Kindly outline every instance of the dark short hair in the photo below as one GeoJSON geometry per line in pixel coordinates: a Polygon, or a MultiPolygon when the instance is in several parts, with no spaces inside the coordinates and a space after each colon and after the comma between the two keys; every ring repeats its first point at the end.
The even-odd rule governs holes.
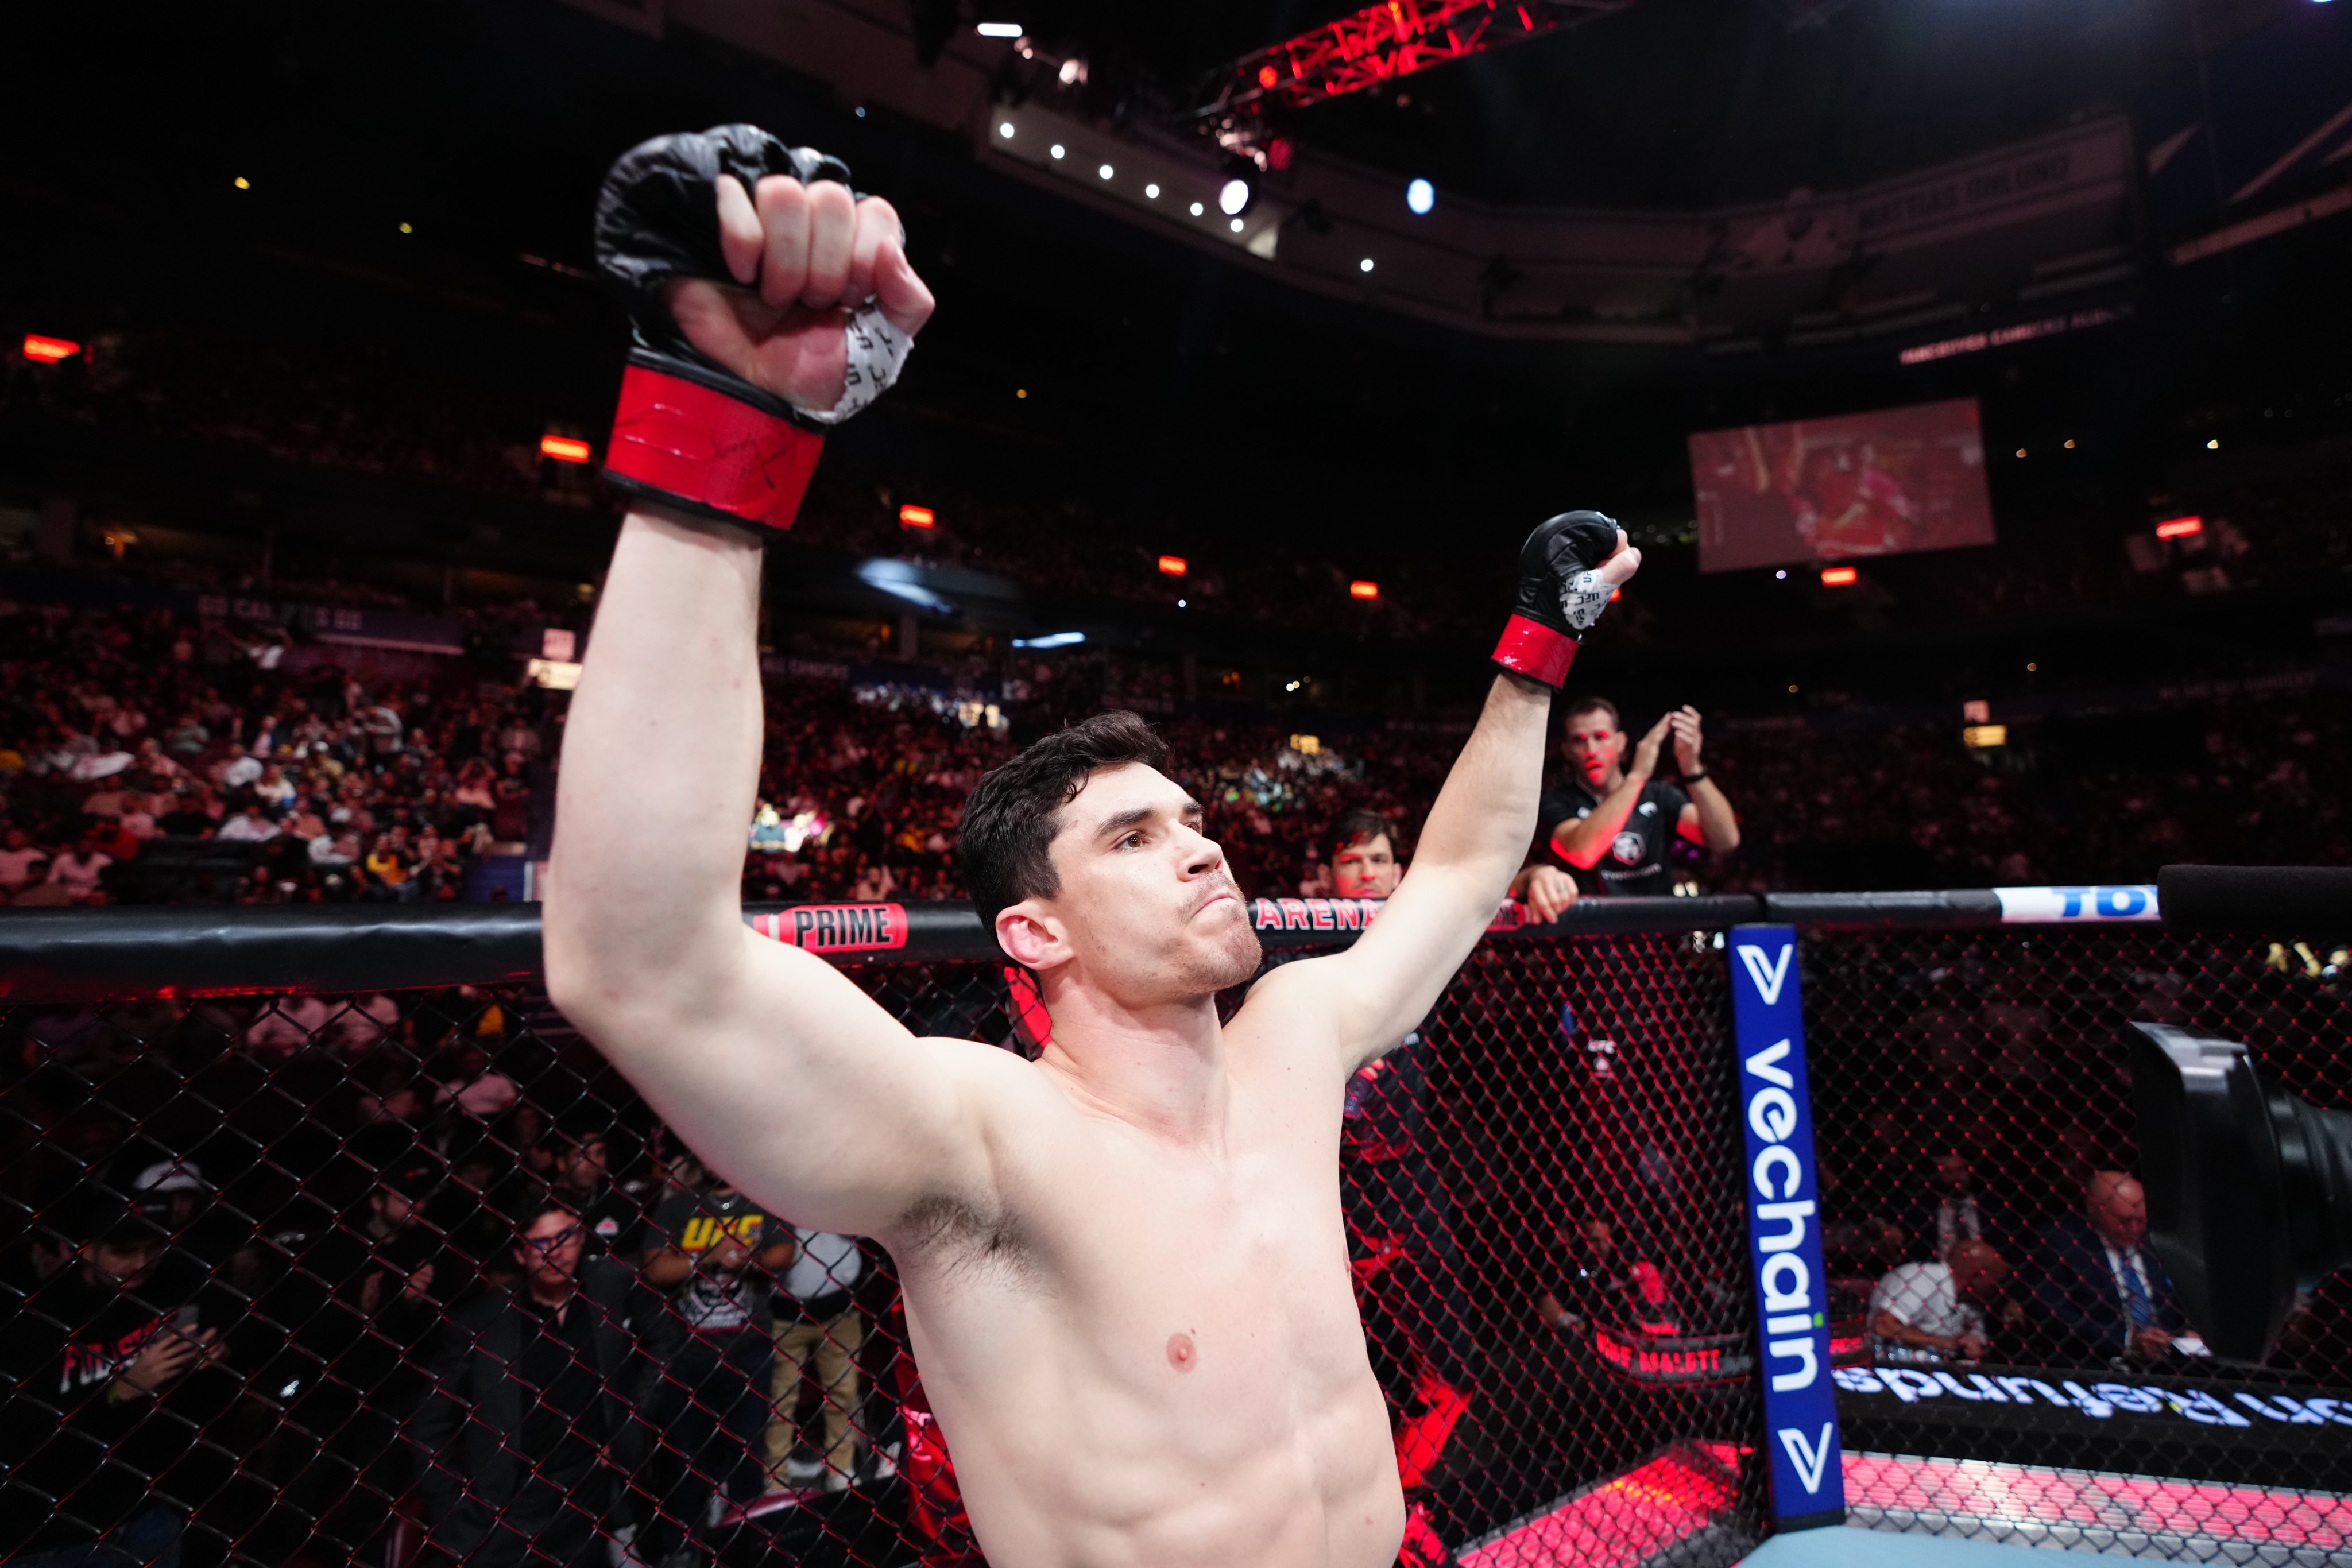
{"type": "Polygon", "coordinates": [[[1335,861],[1340,852],[1356,844],[1381,836],[1387,836],[1392,854],[1401,850],[1401,835],[1397,823],[1385,814],[1367,810],[1349,811],[1337,820],[1331,831],[1330,859],[1335,861]]]}
{"type": "Polygon", "coordinates": [[[1074,800],[1095,772],[1134,763],[1163,769],[1171,755],[1166,742],[1132,711],[1116,710],[1097,715],[1039,740],[982,779],[968,799],[958,836],[958,856],[982,922],[992,930],[997,913],[1029,897],[1052,897],[1061,889],[1048,853],[1063,808],[1074,800]]]}
{"type": "Polygon", "coordinates": [[[1599,712],[1607,713],[1613,729],[1622,729],[1623,726],[1618,707],[1607,698],[1594,695],[1576,699],[1570,704],[1563,716],[1563,720],[1571,720],[1587,713],[1599,712]]]}

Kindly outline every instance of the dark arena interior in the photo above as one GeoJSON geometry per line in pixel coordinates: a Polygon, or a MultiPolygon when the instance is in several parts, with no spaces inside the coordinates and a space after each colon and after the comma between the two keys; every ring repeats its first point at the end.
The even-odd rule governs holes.
{"type": "Polygon", "coordinates": [[[0,1560],[31,1568],[2000,1568],[2028,1549],[2227,1564],[2352,1564],[2352,0],[428,0],[400,5],[124,4],[0,15],[0,1560]]]}

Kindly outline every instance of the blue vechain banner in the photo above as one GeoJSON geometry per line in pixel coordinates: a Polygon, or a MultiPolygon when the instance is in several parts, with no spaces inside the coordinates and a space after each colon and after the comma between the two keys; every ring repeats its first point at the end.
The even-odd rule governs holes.
{"type": "Polygon", "coordinates": [[[1739,1059],[1738,1103],[1745,1140],[1749,1253],[1759,1324],[1759,1364],[1775,1519],[1782,1528],[1839,1522],[1844,1509],[1840,1443],[1830,1357],[1827,1283],[1821,1249],[1819,1200],[1793,925],[1740,925],[1729,933],[1736,1048],[1739,1059]]]}

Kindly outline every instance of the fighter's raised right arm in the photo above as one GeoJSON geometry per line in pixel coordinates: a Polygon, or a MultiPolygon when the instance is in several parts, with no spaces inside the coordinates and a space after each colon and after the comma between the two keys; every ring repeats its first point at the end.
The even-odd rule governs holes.
{"type": "Polygon", "coordinates": [[[599,222],[599,258],[613,274],[668,244],[676,264],[632,281],[646,288],[607,473],[639,501],[624,523],[567,726],[543,925],[549,993],[697,1153],[748,1192],[803,1223],[854,1233],[880,1234],[925,1197],[971,1195],[988,1176],[974,1084],[996,1053],[969,1042],[916,1040],[823,959],[758,937],[742,924],[738,892],[764,736],[755,635],[764,529],[787,525],[820,441],[805,411],[840,411],[862,366],[845,331],[900,332],[891,365],[930,309],[930,298],[904,258],[896,214],[744,127],[642,147],[616,166],[614,181],[641,161],[622,199],[609,182],[599,222]],[[651,224],[656,231],[614,264],[612,230],[651,224]]]}

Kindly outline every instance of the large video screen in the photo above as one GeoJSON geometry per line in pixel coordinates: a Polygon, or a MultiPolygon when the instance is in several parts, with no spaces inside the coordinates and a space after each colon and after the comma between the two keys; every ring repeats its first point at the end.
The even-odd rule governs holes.
{"type": "Polygon", "coordinates": [[[1820,419],[1696,433],[1689,437],[1702,572],[1992,544],[1995,540],[1977,402],[1969,398],[1820,419]]]}

